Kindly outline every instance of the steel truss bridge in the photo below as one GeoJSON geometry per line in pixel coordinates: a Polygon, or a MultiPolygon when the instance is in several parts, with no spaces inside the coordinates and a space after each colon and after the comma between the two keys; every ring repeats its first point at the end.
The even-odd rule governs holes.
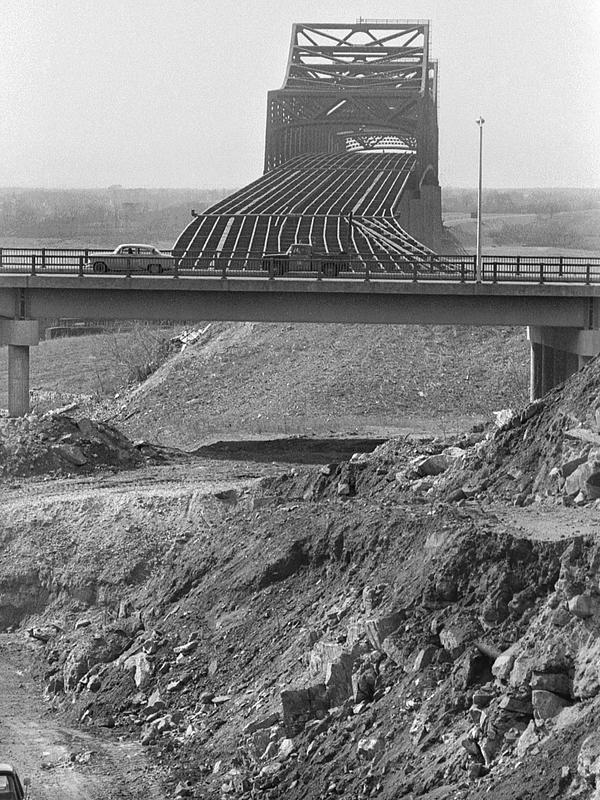
{"type": "Polygon", "coordinates": [[[294,24],[283,88],[268,93],[264,176],[194,217],[175,244],[176,255],[199,264],[211,258],[250,259],[258,254],[284,252],[293,242],[309,242],[324,252],[349,251],[357,262],[425,260],[441,246],[441,208],[438,175],[437,64],[430,59],[429,23],[425,21],[381,22],[360,21],[354,24],[294,24]]]}

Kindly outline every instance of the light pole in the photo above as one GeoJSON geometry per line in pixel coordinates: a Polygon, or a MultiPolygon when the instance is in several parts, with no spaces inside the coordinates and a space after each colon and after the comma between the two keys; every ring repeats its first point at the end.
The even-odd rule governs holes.
{"type": "Polygon", "coordinates": [[[480,116],[476,121],[479,128],[479,159],[478,182],[477,209],[477,224],[476,247],[476,267],[475,272],[476,282],[481,282],[482,278],[481,243],[481,222],[482,200],[482,159],[483,137],[483,127],[485,120],[480,116]]]}

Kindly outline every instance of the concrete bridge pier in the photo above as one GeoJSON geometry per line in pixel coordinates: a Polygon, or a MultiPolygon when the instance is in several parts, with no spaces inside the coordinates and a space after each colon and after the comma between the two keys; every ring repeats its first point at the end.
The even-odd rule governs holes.
{"type": "Polygon", "coordinates": [[[600,330],[588,330],[573,328],[551,327],[528,327],[528,336],[530,343],[530,400],[539,399],[553,388],[563,382],[592,358],[600,352],[600,330]]]}
{"type": "Polygon", "coordinates": [[[29,390],[29,347],[39,343],[39,325],[37,320],[24,320],[0,319],[0,345],[8,345],[8,411],[10,417],[17,417],[26,415],[30,411],[29,390]]]}

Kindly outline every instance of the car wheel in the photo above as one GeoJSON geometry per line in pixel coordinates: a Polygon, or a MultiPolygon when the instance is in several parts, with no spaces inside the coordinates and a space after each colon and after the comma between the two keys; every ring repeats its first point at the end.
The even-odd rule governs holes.
{"type": "Polygon", "coordinates": [[[106,263],[102,262],[95,262],[93,265],[93,269],[94,273],[106,273],[108,270],[106,263]]]}

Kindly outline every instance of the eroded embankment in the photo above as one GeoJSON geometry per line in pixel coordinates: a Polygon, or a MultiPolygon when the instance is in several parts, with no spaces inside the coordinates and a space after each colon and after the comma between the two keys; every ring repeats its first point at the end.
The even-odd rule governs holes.
{"type": "Polygon", "coordinates": [[[31,505],[23,496],[5,504],[0,586],[3,607],[20,607],[4,618],[34,626],[44,645],[44,679],[48,696],[86,726],[107,726],[142,741],[181,797],[443,797],[546,797],[558,787],[564,796],[589,797],[595,785],[600,611],[598,604],[598,555],[594,537],[528,539],[474,501],[434,504],[420,477],[406,483],[415,447],[406,442],[344,465],[199,491],[192,485],[139,486],[67,497],[48,496],[31,505]],[[18,562],[25,586],[34,576],[47,610],[36,616],[15,590],[10,565],[18,562]]]}

